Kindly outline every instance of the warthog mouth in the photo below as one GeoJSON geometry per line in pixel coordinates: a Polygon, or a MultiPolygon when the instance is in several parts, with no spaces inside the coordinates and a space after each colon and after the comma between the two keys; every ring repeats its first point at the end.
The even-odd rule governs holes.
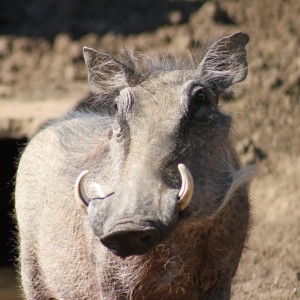
{"type": "MultiPolygon", "coordinates": [[[[146,215],[140,215],[137,221],[137,215],[122,215],[114,220],[106,221],[105,226],[100,220],[102,216],[96,218],[89,213],[89,217],[93,220],[91,225],[94,230],[96,235],[100,238],[101,243],[113,253],[121,257],[125,257],[133,255],[140,255],[144,254],[152,248],[165,237],[175,224],[176,216],[173,211],[182,212],[187,208],[192,199],[194,188],[193,178],[188,168],[184,164],[179,164],[178,168],[181,175],[182,182],[181,187],[178,191],[173,190],[163,196],[169,195],[169,201],[165,201],[165,204],[172,200],[171,210],[163,211],[162,213],[165,220],[161,221],[157,216],[150,217],[146,215]],[[165,218],[169,219],[167,222],[165,218]]],[[[100,185],[94,182],[90,183],[96,188],[99,197],[93,198],[89,198],[85,192],[84,185],[88,171],[86,170],[81,173],[76,180],[74,193],[76,201],[80,208],[87,214],[87,208],[91,205],[91,212],[94,205],[99,205],[98,201],[91,200],[101,200],[110,201],[109,197],[114,193],[105,194],[100,185]]],[[[105,203],[109,205],[109,202],[105,202],[105,203]]]]}

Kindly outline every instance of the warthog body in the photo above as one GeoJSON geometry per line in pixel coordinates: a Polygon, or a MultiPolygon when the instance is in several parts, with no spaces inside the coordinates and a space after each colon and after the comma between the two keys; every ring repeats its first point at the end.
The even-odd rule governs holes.
{"type": "Polygon", "coordinates": [[[84,47],[84,56],[88,69],[91,90],[97,95],[93,109],[75,112],[53,123],[34,137],[25,150],[19,165],[16,188],[16,209],[20,239],[20,269],[24,291],[28,299],[194,299],[229,299],[232,279],[236,271],[247,234],[249,215],[249,208],[246,183],[249,173],[246,169],[241,168],[230,141],[231,118],[218,111],[218,98],[221,93],[246,77],[247,69],[245,46],[249,37],[241,32],[221,39],[211,46],[201,63],[197,66],[192,60],[183,66],[165,58],[158,63],[149,59],[128,55],[126,63],[84,47]]]}

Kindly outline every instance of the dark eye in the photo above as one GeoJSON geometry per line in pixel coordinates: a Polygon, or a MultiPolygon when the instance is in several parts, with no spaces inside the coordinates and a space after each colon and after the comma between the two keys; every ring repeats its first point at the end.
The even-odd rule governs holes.
{"type": "Polygon", "coordinates": [[[205,101],[206,97],[206,96],[205,92],[203,88],[199,88],[201,89],[197,89],[193,94],[193,98],[192,100],[197,102],[201,102],[205,101]]]}
{"type": "Polygon", "coordinates": [[[198,111],[200,107],[206,106],[206,107],[210,106],[210,102],[208,98],[204,89],[205,88],[199,87],[193,91],[192,96],[190,101],[190,105],[189,110],[190,114],[193,115],[198,111]]]}

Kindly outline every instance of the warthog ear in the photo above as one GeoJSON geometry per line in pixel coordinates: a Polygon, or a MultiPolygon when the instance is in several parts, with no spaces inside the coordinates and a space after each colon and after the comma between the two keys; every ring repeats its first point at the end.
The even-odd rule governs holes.
{"type": "Polygon", "coordinates": [[[247,75],[247,69],[246,52],[245,47],[249,40],[249,36],[247,34],[240,32],[235,33],[219,40],[211,46],[206,55],[200,64],[198,69],[203,77],[211,83],[213,83],[218,90],[223,90],[236,83],[245,79],[247,75]]]}
{"type": "Polygon", "coordinates": [[[90,89],[94,94],[101,93],[111,95],[116,91],[128,86],[126,72],[130,70],[122,63],[111,56],[106,54],[100,53],[93,49],[84,46],[83,51],[84,60],[88,70],[88,76],[90,89]]]}

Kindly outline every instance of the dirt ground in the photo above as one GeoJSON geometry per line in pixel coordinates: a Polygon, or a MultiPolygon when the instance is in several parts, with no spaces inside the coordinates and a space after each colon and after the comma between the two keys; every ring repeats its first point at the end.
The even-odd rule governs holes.
{"type": "MultiPolygon", "coordinates": [[[[0,139],[30,137],[41,124],[70,110],[88,95],[87,76],[82,57],[82,47],[87,46],[118,55],[124,46],[153,55],[163,51],[174,53],[180,57],[187,54],[188,49],[198,50],[219,35],[242,30],[250,35],[248,50],[249,74],[247,80],[236,87],[230,98],[222,99],[221,108],[234,117],[234,134],[238,151],[244,164],[255,163],[259,172],[251,186],[253,223],[249,241],[233,285],[233,299],[300,299],[300,97],[300,0],[226,0],[217,2],[211,1],[155,1],[151,8],[146,1],[130,1],[131,9],[122,10],[122,1],[89,1],[90,5],[102,5],[100,17],[95,14],[93,9],[79,10],[84,1],[77,1],[74,10],[70,12],[69,1],[62,1],[66,6],[52,23],[42,17],[45,9],[35,5],[38,1],[30,0],[26,11],[32,23],[25,18],[21,19],[16,12],[12,13],[6,1],[0,4],[0,139]],[[11,21],[4,12],[13,14],[11,21]],[[113,4],[119,8],[117,12],[113,12],[113,4]],[[70,26],[59,27],[61,23],[70,26]]],[[[22,11],[22,1],[17,1],[22,11]]]]}

